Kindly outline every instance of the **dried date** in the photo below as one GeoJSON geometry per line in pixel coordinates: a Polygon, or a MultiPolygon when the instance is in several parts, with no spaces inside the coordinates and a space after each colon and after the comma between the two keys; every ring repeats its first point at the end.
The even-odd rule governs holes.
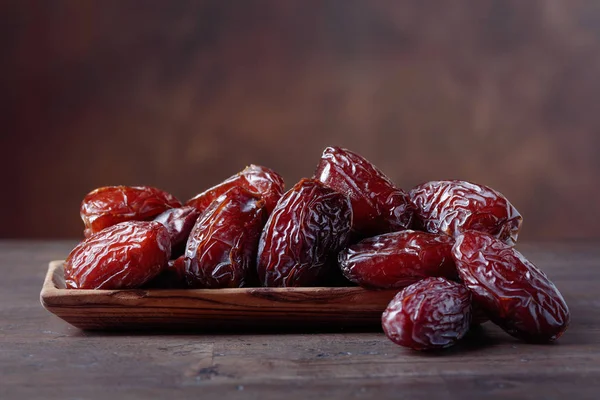
{"type": "Polygon", "coordinates": [[[199,216],[198,211],[193,207],[186,206],[182,207],[170,209],[157,216],[154,220],[163,224],[168,229],[171,239],[172,257],[176,257],[182,254],[185,249],[185,244],[194,225],[199,216]]]}
{"type": "Polygon", "coordinates": [[[389,233],[365,239],[351,246],[339,253],[338,262],[345,277],[351,281],[367,288],[403,288],[427,277],[445,277],[451,279],[457,279],[457,274],[451,252],[454,241],[450,236],[408,230],[397,232],[389,233]]]}
{"type": "Polygon", "coordinates": [[[186,205],[195,207],[200,213],[204,212],[213,201],[232,188],[237,186],[242,187],[253,193],[259,194],[263,198],[265,207],[267,213],[271,212],[284,191],[284,180],[278,173],[268,168],[252,164],[237,174],[230,177],[219,184],[197,195],[186,202],[186,205]]]}
{"type": "Polygon", "coordinates": [[[151,187],[108,186],[96,189],[85,196],[80,207],[80,215],[85,225],[84,235],[87,237],[105,228],[121,222],[135,220],[139,221],[150,220],[168,209],[180,207],[181,203],[172,195],[164,191],[151,187]]]}
{"type": "Polygon", "coordinates": [[[472,293],[474,299],[484,310],[489,319],[515,337],[532,342],[543,342],[552,341],[561,336],[568,326],[570,319],[570,313],[566,303],[559,291],[545,274],[513,248],[488,234],[475,231],[467,231],[457,237],[452,251],[460,277],[472,293]]]}
{"type": "Polygon", "coordinates": [[[67,289],[121,289],[138,288],[157,276],[167,265],[171,249],[169,233],[162,224],[152,221],[128,221],[108,227],[90,236],[74,248],[65,261],[64,272],[67,289]]]}
{"type": "Polygon", "coordinates": [[[471,295],[464,285],[437,277],[424,279],[405,288],[397,294],[389,304],[382,316],[382,326],[387,337],[397,344],[417,350],[428,350],[445,348],[456,344],[468,331],[471,319],[471,295]]]}
{"type": "Polygon", "coordinates": [[[261,236],[258,257],[258,273],[261,285],[282,287],[297,286],[315,286],[327,281],[335,270],[335,256],[347,244],[352,222],[352,210],[348,197],[327,187],[317,180],[303,179],[290,190],[284,194],[271,214],[261,236]]]}
{"type": "Polygon", "coordinates": [[[354,220],[353,225],[354,236],[366,237],[384,233],[407,229],[411,226],[413,214],[413,206],[407,193],[401,189],[394,186],[390,179],[366,159],[351,151],[337,147],[328,147],[324,151],[314,177],[332,189],[349,196],[352,206],[354,220]]]}
{"type": "Polygon", "coordinates": [[[433,181],[425,183],[416,187],[410,192],[411,198],[416,207],[415,218],[415,226],[428,232],[435,233],[444,233],[451,236],[455,236],[466,230],[475,230],[488,233],[511,245],[516,243],[522,221],[522,217],[513,205],[500,193],[488,187],[464,181],[450,180],[448,181],[433,181]]]}
{"type": "Polygon", "coordinates": [[[241,187],[235,186],[220,196],[209,206],[197,221],[191,232],[186,246],[185,257],[185,275],[188,286],[194,288],[220,288],[250,286],[256,281],[256,257],[259,239],[266,217],[264,202],[260,196],[241,187]]]}

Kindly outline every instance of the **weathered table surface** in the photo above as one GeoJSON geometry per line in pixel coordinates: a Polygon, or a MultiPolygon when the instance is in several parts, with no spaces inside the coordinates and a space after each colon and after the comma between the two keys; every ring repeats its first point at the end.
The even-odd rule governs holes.
{"type": "Polygon", "coordinates": [[[311,398],[468,398],[597,399],[600,392],[600,247],[598,243],[552,243],[519,245],[520,250],[546,272],[561,290],[572,311],[572,326],[557,343],[550,345],[530,345],[516,341],[488,322],[458,347],[436,354],[417,353],[394,345],[380,332],[309,333],[297,334],[247,334],[207,335],[182,332],[177,334],[153,333],[89,333],[72,327],[44,310],[39,301],[39,293],[49,260],[65,258],[74,241],[0,241],[0,399],[22,398],[33,399],[109,398],[130,399],[182,396],[204,398],[306,399],[311,398]]]}

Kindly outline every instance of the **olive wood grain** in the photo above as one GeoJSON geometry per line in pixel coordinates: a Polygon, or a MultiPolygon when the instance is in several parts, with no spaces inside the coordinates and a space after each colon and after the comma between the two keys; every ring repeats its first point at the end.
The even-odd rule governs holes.
{"type": "Polygon", "coordinates": [[[210,289],[147,289],[125,290],[73,290],[65,288],[63,261],[51,261],[40,295],[41,304],[49,311],[76,327],[88,330],[137,329],[170,329],[193,328],[203,330],[234,329],[247,329],[251,330],[274,329],[296,330],[346,328],[369,328],[380,329],[381,314],[391,299],[397,291],[391,290],[376,291],[353,287],[258,288],[210,289]]]}

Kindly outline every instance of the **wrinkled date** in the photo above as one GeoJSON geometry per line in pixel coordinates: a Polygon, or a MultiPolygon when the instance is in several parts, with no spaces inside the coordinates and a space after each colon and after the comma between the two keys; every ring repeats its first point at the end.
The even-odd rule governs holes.
{"type": "Polygon", "coordinates": [[[266,218],[263,201],[258,195],[240,187],[234,187],[216,199],[197,221],[190,234],[185,251],[185,275],[188,286],[194,288],[217,288],[249,286],[256,281],[256,257],[259,238],[266,218]]]}
{"type": "Polygon", "coordinates": [[[193,207],[186,206],[177,208],[170,209],[157,216],[154,220],[163,224],[168,229],[171,239],[172,257],[178,257],[183,251],[189,235],[199,215],[198,211],[193,207]]]}
{"type": "Polygon", "coordinates": [[[173,196],[166,192],[152,187],[109,186],[96,189],[85,196],[80,207],[80,214],[85,226],[84,235],[87,237],[105,228],[121,222],[134,220],[139,221],[150,220],[168,209],[180,207],[181,203],[173,196]]]}
{"type": "Polygon", "coordinates": [[[474,299],[484,310],[489,318],[511,335],[532,342],[543,342],[556,340],[566,329],[570,320],[569,310],[561,294],[547,276],[513,248],[487,234],[474,231],[469,231],[457,237],[453,252],[460,278],[473,294],[474,299]]]}
{"type": "Polygon", "coordinates": [[[284,194],[269,218],[261,236],[258,254],[258,273],[261,285],[282,287],[295,286],[316,286],[327,280],[335,270],[335,256],[347,244],[352,222],[352,211],[348,197],[325,186],[320,182],[312,179],[303,179],[290,190],[284,194]]]}
{"type": "Polygon", "coordinates": [[[378,234],[407,229],[411,226],[413,210],[408,194],[394,185],[383,173],[372,164],[361,156],[348,150],[337,147],[328,147],[324,151],[314,177],[322,182],[327,186],[350,197],[353,211],[353,230],[357,236],[373,236],[378,234]]]}
{"type": "Polygon", "coordinates": [[[74,248],[65,262],[64,271],[67,288],[76,289],[121,289],[136,288],[141,286],[155,277],[167,266],[171,251],[169,234],[167,230],[162,224],[152,221],[128,221],[111,226],[89,237],[74,248]]]}
{"type": "Polygon", "coordinates": [[[415,213],[415,227],[434,233],[443,233],[455,236],[466,230],[475,230],[488,233],[511,245],[516,243],[522,221],[522,217],[511,203],[500,193],[488,187],[463,181],[451,180],[449,181],[434,181],[425,183],[416,187],[410,192],[411,198],[417,209],[415,213]]]}
{"type": "Polygon", "coordinates": [[[385,234],[362,240],[339,253],[338,261],[344,275],[349,280],[367,288],[402,288],[428,277],[445,277],[451,279],[457,279],[457,274],[451,252],[454,241],[450,236],[407,230],[385,234]]]}
{"type": "Polygon", "coordinates": [[[251,192],[258,194],[263,198],[266,211],[270,213],[273,209],[284,191],[284,182],[282,177],[274,171],[266,167],[255,165],[250,165],[237,174],[232,176],[221,183],[197,195],[186,202],[186,205],[195,207],[200,213],[204,212],[213,201],[233,187],[239,186],[244,188],[251,192]]]}
{"type": "Polygon", "coordinates": [[[382,316],[382,326],[387,337],[397,344],[417,350],[428,350],[444,348],[454,345],[466,334],[470,326],[471,314],[471,295],[464,285],[438,277],[425,279],[409,286],[398,293],[389,304],[382,316]]]}

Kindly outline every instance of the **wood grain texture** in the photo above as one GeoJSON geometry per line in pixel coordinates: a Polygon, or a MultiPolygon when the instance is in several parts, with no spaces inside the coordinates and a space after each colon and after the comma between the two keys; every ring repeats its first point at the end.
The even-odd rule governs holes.
{"type": "Polygon", "coordinates": [[[600,303],[598,299],[600,276],[600,242],[520,244],[518,249],[547,273],[563,294],[572,312],[572,323],[565,335],[552,345],[535,345],[520,343],[489,322],[454,348],[441,353],[416,353],[395,345],[379,332],[248,334],[232,332],[225,334],[191,333],[185,330],[174,333],[101,333],[81,331],[47,312],[39,303],[39,291],[48,267],[48,260],[64,258],[75,242],[0,241],[0,264],[3,273],[0,285],[0,394],[1,400],[16,399],[131,399],[190,397],[229,399],[340,399],[363,398],[392,399],[402,398],[421,399],[596,399],[600,389],[600,303]]]}
{"type": "Polygon", "coordinates": [[[525,217],[522,239],[600,238],[600,113],[600,8],[595,0],[367,1],[345,0],[303,1],[257,0],[237,1],[186,1],[84,0],[0,1],[0,48],[3,52],[0,64],[0,169],[4,174],[0,208],[12,211],[1,216],[0,237],[80,237],[83,228],[77,212],[82,196],[96,187],[113,184],[154,185],[169,191],[184,200],[255,162],[280,171],[290,187],[303,176],[311,175],[325,145],[341,145],[362,153],[405,189],[431,179],[466,179],[489,185],[504,193],[525,217]]]}
{"type": "Polygon", "coordinates": [[[381,331],[381,314],[397,291],[392,290],[376,291],[353,287],[319,288],[249,288],[227,289],[159,290],[69,290],[65,288],[63,261],[52,261],[49,266],[40,296],[41,303],[49,311],[78,328],[89,330],[130,330],[135,329],[149,331],[159,329],[166,330],[195,329],[201,331],[215,330],[262,331],[273,329],[304,332],[314,330],[357,328],[368,328],[381,331]]]}

